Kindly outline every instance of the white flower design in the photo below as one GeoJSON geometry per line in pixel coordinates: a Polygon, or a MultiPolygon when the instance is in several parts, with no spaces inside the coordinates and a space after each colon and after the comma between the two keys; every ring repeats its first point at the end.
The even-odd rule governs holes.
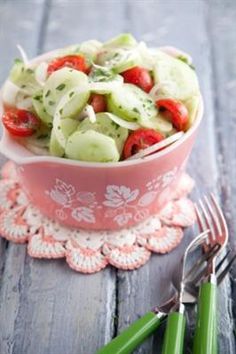
{"type": "Polygon", "coordinates": [[[77,221],[80,222],[80,221],[84,221],[88,223],[95,223],[95,217],[92,210],[89,208],[85,207],[81,206],[83,207],[78,207],[72,210],[71,216],[77,221]]]}
{"type": "Polygon", "coordinates": [[[121,214],[116,215],[115,219],[114,217],[114,221],[116,221],[119,226],[123,226],[127,224],[132,217],[132,214],[130,213],[125,213],[121,214]]]}
{"type": "Polygon", "coordinates": [[[105,193],[106,200],[102,203],[106,206],[112,207],[113,208],[117,208],[125,205],[132,202],[133,201],[137,198],[139,194],[139,190],[138,189],[132,190],[128,187],[121,185],[123,186],[112,185],[108,185],[106,188],[106,195],[105,193]]]}
{"type": "Polygon", "coordinates": [[[146,193],[142,195],[143,196],[139,199],[138,204],[138,206],[144,207],[150,205],[155,199],[157,195],[157,192],[155,191],[150,191],[146,193]]]}
{"type": "Polygon", "coordinates": [[[162,179],[162,187],[164,188],[168,186],[175,178],[177,173],[177,167],[176,167],[170,171],[166,172],[168,173],[163,174],[162,179]]]}
{"type": "Polygon", "coordinates": [[[70,207],[70,206],[72,202],[72,196],[73,196],[75,192],[75,188],[71,185],[67,184],[61,180],[60,179],[56,179],[56,183],[54,187],[50,191],[46,191],[46,192],[51,198],[53,200],[58,204],[62,205],[64,207],[70,207]]]}

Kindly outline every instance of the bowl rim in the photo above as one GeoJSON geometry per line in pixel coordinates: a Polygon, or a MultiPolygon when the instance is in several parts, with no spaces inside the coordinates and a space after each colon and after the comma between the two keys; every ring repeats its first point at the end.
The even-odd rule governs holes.
{"type": "MultiPolygon", "coordinates": [[[[58,157],[54,157],[49,155],[42,155],[42,156],[34,154],[21,144],[14,141],[17,145],[21,147],[21,150],[25,150],[27,152],[28,156],[23,157],[14,152],[15,149],[9,149],[12,142],[12,138],[5,128],[1,121],[2,131],[2,136],[0,142],[0,152],[8,158],[12,160],[16,163],[22,165],[38,163],[50,163],[74,166],[78,167],[95,168],[119,168],[142,164],[156,159],[164,156],[176,149],[184,143],[191,136],[195,133],[199,126],[201,122],[203,116],[204,108],[203,99],[200,92],[200,100],[197,115],[195,119],[194,123],[190,128],[181,138],[162,150],[147,156],[135,159],[131,159],[126,161],[110,162],[102,163],[104,162],[94,162],[80,161],[58,157]]],[[[57,49],[38,56],[29,61],[32,64],[36,64],[44,59],[48,58],[54,55],[61,49],[57,49]]],[[[1,93],[0,94],[0,113],[2,112],[3,108],[1,93]]]]}

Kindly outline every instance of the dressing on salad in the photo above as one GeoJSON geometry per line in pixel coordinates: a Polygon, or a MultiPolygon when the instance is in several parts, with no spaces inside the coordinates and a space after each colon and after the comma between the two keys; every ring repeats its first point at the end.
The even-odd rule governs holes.
{"type": "Polygon", "coordinates": [[[192,125],[196,117],[200,99],[198,80],[189,57],[182,52],[165,47],[155,49],[147,47],[144,42],[138,43],[131,34],[122,34],[104,43],[93,40],[55,51],[39,63],[29,63],[24,60],[16,59],[3,89],[4,112],[2,122],[10,135],[36,154],[43,155],[47,154],[76,160],[96,162],[115,162],[127,159],[140,154],[145,149],[179,132],[186,132],[192,125]]]}

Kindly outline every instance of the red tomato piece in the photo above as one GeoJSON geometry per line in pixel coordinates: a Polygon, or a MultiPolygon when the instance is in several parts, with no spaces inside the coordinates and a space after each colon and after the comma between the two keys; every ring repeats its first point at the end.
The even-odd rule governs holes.
{"type": "Polygon", "coordinates": [[[60,57],[55,59],[50,63],[49,64],[47,71],[48,75],[52,74],[53,72],[65,67],[68,67],[76,70],[81,71],[87,74],[89,72],[89,68],[84,57],[81,55],[66,55],[68,56],[60,57]]]}
{"type": "Polygon", "coordinates": [[[189,119],[188,112],[188,111],[184,104],[177,100],[167,98],[169,99],[161,99],[156,101],[156,105],[168,119],[170,119],[174,126],[178,131],[185,131],[187,128],[189,119]]]}
{"type": "Polygon", "coordinates": [[[93,94],[90,99],[90,104],[93,108],[95,112],[95,113],[104,112],[106,111],[106,101],[105,96],[98,94],[93,94]]]}
{"type": "Polygon", "coordinates": [[[123,76],[125,84],[126,83],[128,83],[133,84],[139,87],[148,93],[150,91],[154,84],[151,76],[148,70],[144,68],[140,67],[137,66],[125,71],[122,73],[120,74],[123,76]]]}
{"type": "Polygon", "coordinates": [[[127,139],[124,146],[123,154],[125,159],[126,159],[144,149],[159,142],[164,139],[164,136],[160,133],[152,129],[149,129],[141,128],[137,130],[132,132],[127,139]]]}
{"type": "Polygon", "coordinates": [[[2,118],[2,121],[5,127],[8,131],[10,133],[13,135],[20,137],[27,137],[33,135],[34,133],[40,125],[40,120],[32,113],[26,110],[12,108],[5,112],[2,118]]]}

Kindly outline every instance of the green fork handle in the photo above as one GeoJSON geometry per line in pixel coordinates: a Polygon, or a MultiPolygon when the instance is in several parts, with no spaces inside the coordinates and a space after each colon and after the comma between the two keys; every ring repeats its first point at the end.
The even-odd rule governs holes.
{"type": "Polygon", "coordinates": [[[193,354],[217,354],[217,332],[216,315],[217,289],[216,280],[214,275],[211,276],[211,282],[203,283],[200,287],[198,302],[198,307],[197,324],[195,332],[193,348],[193,354]]]}
{"type": "Polygon", "coordinates": [[[169,314],[166,327],[164,339],[164,343],[162,351],[162,354],[182,354],[183,352],[184,336],[185,332],[186,320],[184,314],[180,312],[173,312],[169,314]]]}
{"type": "Polygon", "coordinates": [[[127,354],[131,353],[137,347],[149,336],[158,328],[162,320],[166,315],[161,313],[157,314],[153,312],[148,312],[142,317],[137,320],[133,323],[119,335],[106,345],[95,354],[127,354]]]}

